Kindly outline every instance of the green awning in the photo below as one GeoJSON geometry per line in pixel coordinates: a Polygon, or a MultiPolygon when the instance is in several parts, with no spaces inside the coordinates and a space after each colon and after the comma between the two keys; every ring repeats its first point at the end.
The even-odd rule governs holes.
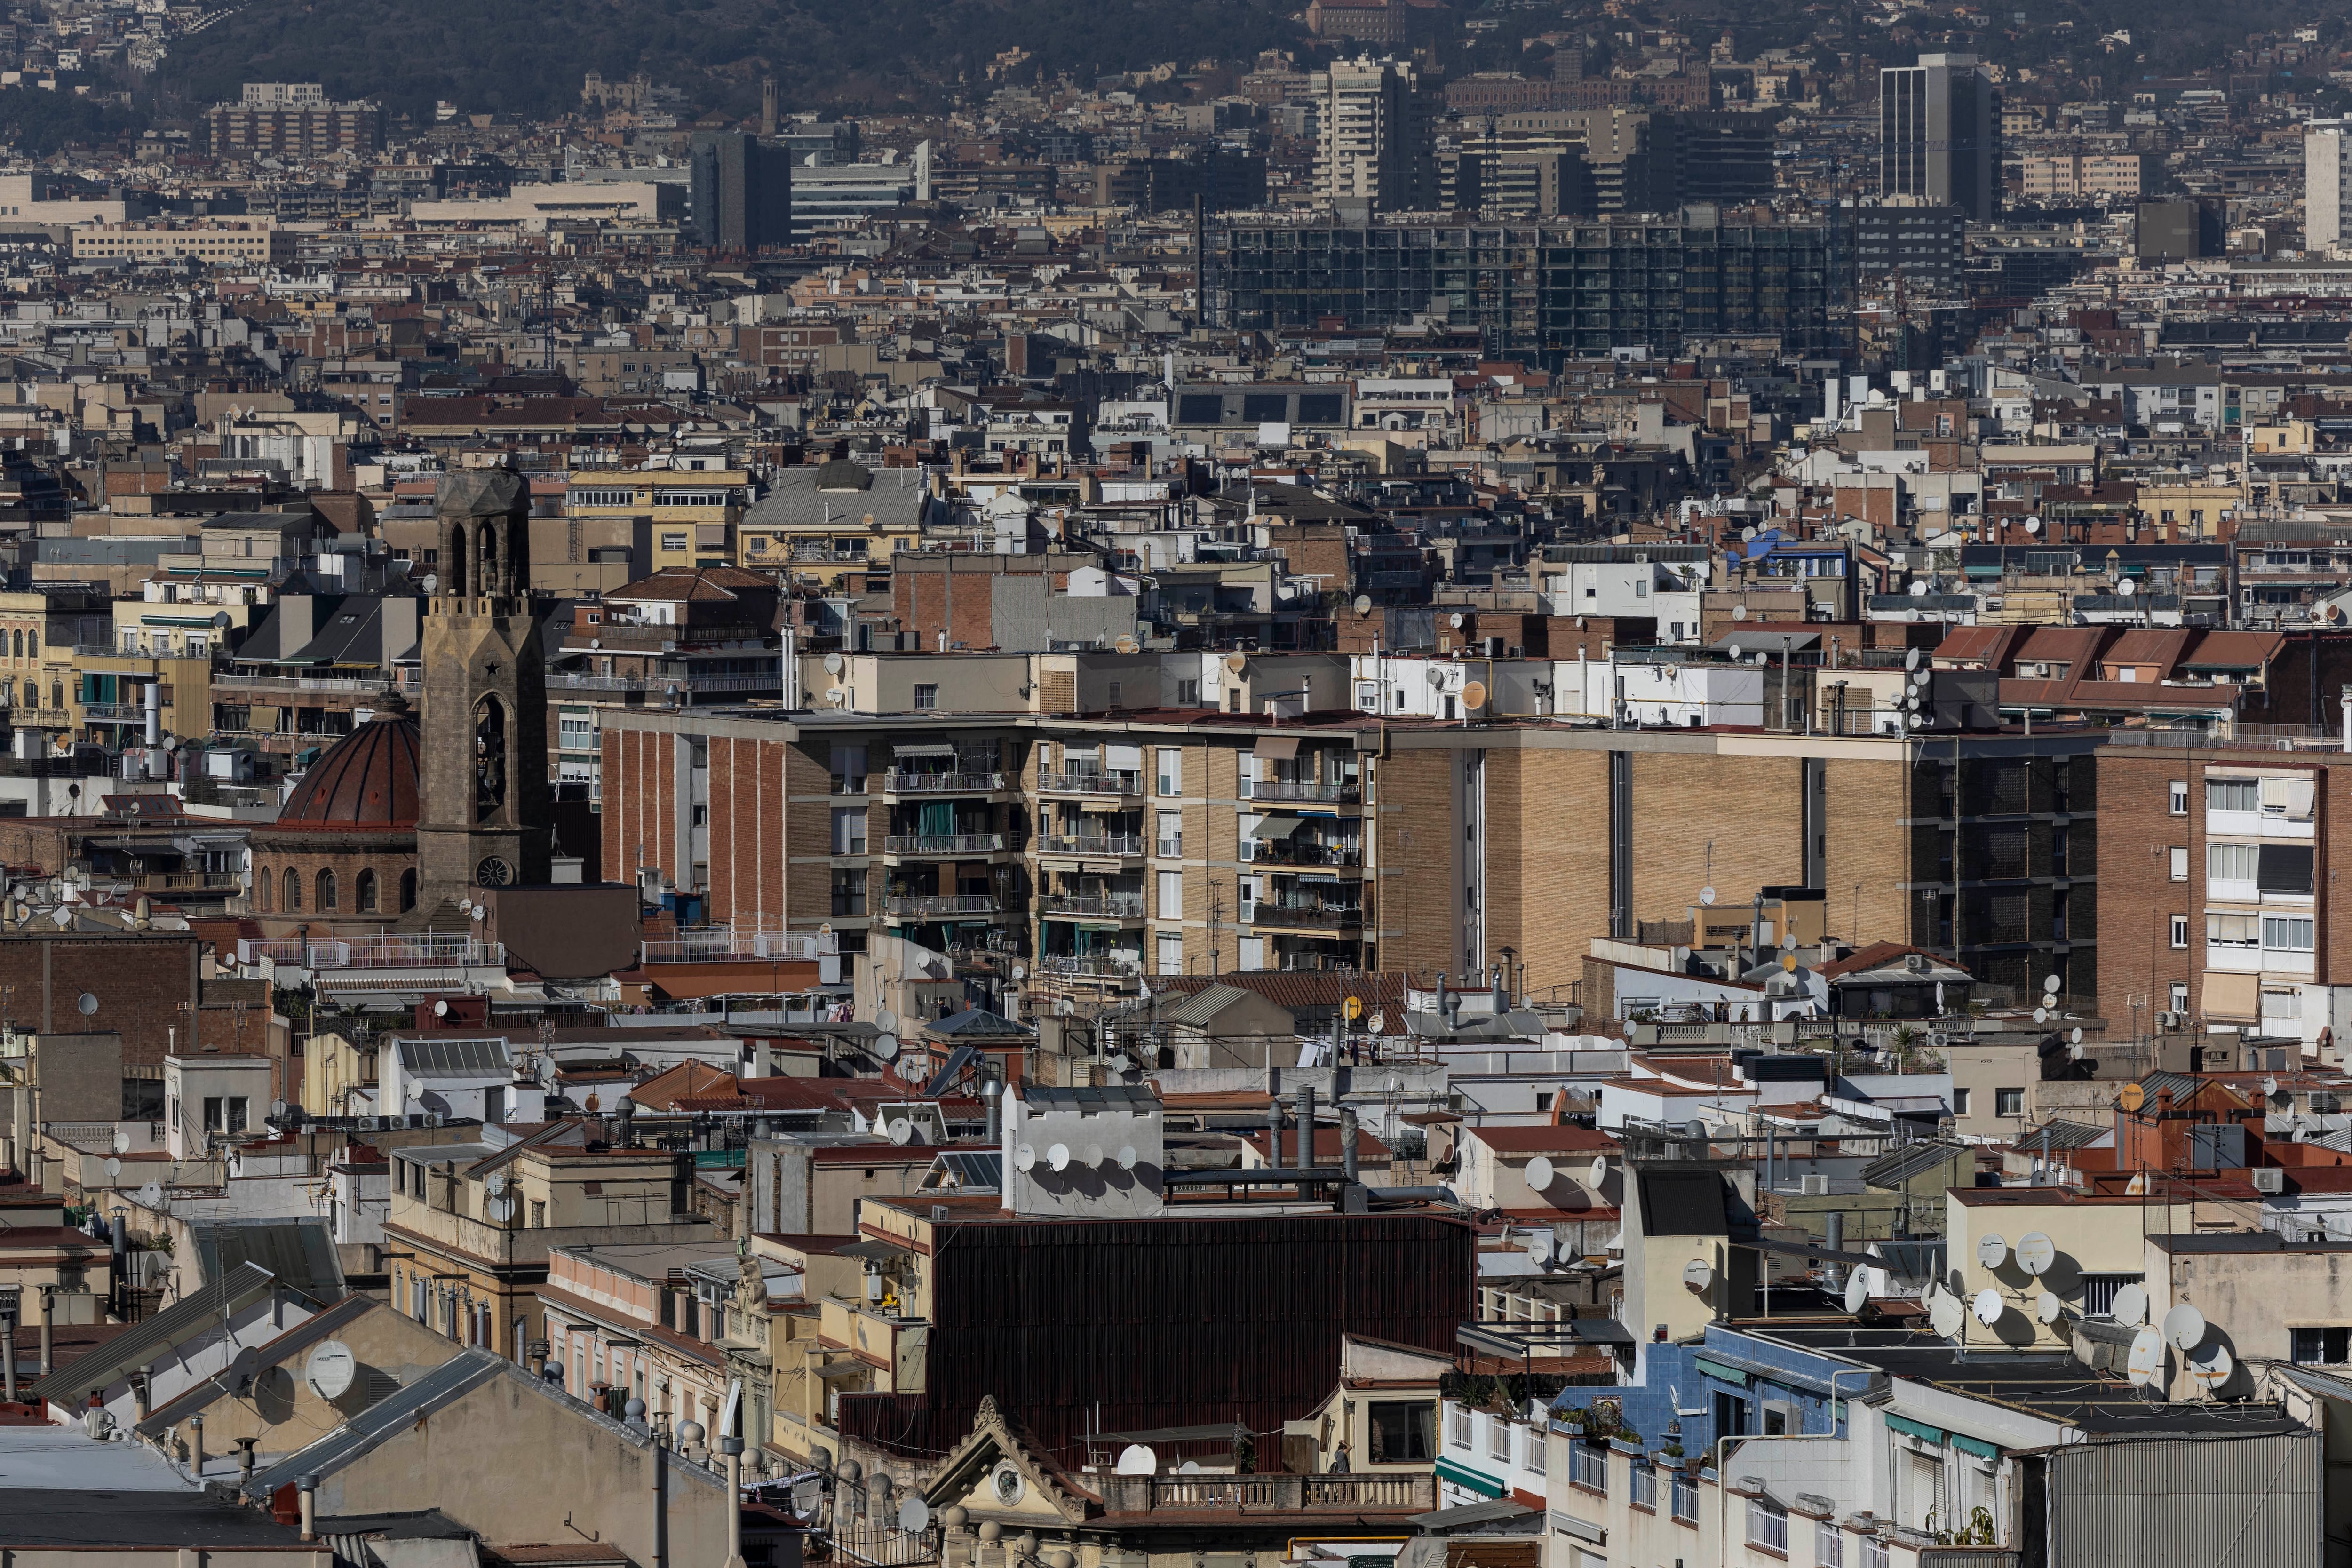
{"type": "Polygon", "coordinates": [[[1490,1499],[1503,1497],[1507,1489],[1503,1482],[1465,1467],[1442,1456],[1436,1460],[1435,1470],[1440,1479],[1450,1481],[1459,1487],[1490,1499]]]}
{"type": "Polygon", "coordinates": [[[1702,1355],[1693,1357],[1698,1371],[1707,1375],[1739,1387],[1748,1387],[1748,1374],[1745,1372],[1702,1355]]]}
{"type": "Polygon", "coordinates": [[[1947,1435],[1943,1430],[1912,1419],[1890,1413],[1885,1416],[1885,1425],[1894,1431],[1940,1446],[1948,1441],[1947,1435]]]}
{"type": "Polygon", "coordinates": [[[1967,1453],[1989,1459],[1999,1458],[2000,1450],[1993,1444],[1955,1433],[1948,1436],[1952,1446],[1967,1453]]]}

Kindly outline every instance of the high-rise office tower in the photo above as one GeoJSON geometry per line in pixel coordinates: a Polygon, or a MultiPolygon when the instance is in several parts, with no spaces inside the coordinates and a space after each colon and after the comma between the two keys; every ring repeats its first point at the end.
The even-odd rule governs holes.
{"type": "Polygon", "coordinates": [[[1960,208],[1971,221],[1990,221],[2000,213],[1999,107],[1993,84],[1972,54],[1923,54],[1916,66],[1881,70],[1881,200],[1916,201],[1960,208]]]}
{"type": "Polygon", "coordinates": [[[692,143],[689,168],[689,223],[695,246],[704,249],[752,252],[791,245],[792,177],[788,153],[745,133],[715,133],[697,136],[692,143]]]}
{"type": "Polygon", "coordinates": [[[2307,125],[2305,142],[2305,250],[2323,253],[2345,243],[2345,214],[2352,200],[2352,160],[2347,157],[2347,121],[2315,121],[2307,125]]]}
{"type": "Polygon", "coordinates": [[[1318,108],[1317,196],[1318,205],[1361,205],[1371,211],[1428,210],[1437,205],[1438,184],[1434,148],[1434,115],[1440,93],[1412,63],[1366,58],[1337,61],[1309,79],[1318,108]]]}

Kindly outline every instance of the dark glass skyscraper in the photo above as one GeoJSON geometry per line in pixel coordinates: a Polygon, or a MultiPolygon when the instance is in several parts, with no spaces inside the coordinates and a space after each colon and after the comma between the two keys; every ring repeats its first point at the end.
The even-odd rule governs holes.
{"type": "Polygon", "coordinates": [[[689,223],[694,246],[706,250],[755,252],[791,245],[792,184],[789,153],[744,133],[711,133],[695,137],[690,153],[689,223]]]}
{"type": "Polygon", "coordinates": [[[1914,67],[1882,69],[1880,199],[1889,202],[1916,202],[1958,207],[1969,221],[1988,222],[2000,211],[2000,109],[1994,85],[1971,54],[1925,54],[1914,67]]]}

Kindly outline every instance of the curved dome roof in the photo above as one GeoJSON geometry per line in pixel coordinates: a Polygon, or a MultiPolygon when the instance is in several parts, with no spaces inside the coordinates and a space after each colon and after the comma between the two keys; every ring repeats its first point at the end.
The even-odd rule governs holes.
{"type": "Polygon", "coordinates": [[[385,695],[373,718],[325,752],[306,773],[277,819],[278,827],[376,830],[414,829],[421,813],[420,730],[404,699],[395,692],[385,695]]]}

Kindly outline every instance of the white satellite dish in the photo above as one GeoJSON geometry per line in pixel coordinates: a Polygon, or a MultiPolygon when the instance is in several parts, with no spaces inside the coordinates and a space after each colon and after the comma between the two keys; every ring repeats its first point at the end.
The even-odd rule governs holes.
{"type": "Polygon", "coordinates": [[[874,1040],[872,1049],[874,1056],[886,1062],[893,1060],[899,1055],[901,1047],[900,1038],[895,1034],[887,1031],[877,1035],[874,1040]]]}
{"type": "Polygon", "coordinates": [[[1187,1459],[1178,1466],[1176,1473],[1181,1475],[1192,1475],[1202,1473],[1202,1468],[1197,1460],[1187,1459]]]}
{"type": "Polygon", "coordinates": [[[2135,1337],[2128,1355],[2126,1369],[2129,1381],[2137,1386],[2150,1386],[2160,1379],[2164,1356],[2164,1344],[2161,1336],[2153,1329],[2143,1329],[2135,1337]]]}
{"type": "Polygon", "coordinates": [[[2046,1022],[2050,1015],[2047,1007],[2038,1006],[2032,1012],[2032,1020],[2038,1024],[2046,1022]]]}
{"type": "Polygon", "coordinates": [[[1032,1171],[1037,1160],[1037,1153],[1033,1145],[1024,1143],[1017,1146],[1014,1154],[1013,1163],[1017,1171],[1025,1173],[1032,1171]]]}
{"type": "Polygon", "coordinates": [[[1696,1259],[1687,1264],[1683,1273],[1683,1279],[1686,1288],[1695,1293],[1703,1293],[1710,1289],[1715,1279],[1715,1271],[1712,1266],[1704,1259],[1696,1259]]]}
{"type": "Polygon", "coordinates": [[[2185,1352],[2194,1349],[2205,1339],[2208,1326],[2200,1310],[2191,1304],[2182,1303],[2168,1310],[2162,1321],[2162,1335],[2173,1347],[2185,1352]]]}
{"type": "Polygon", "coordinates": [[[1082,1152],[1081,1163],[1090,1168],[1100,1169],[1106,1163],[1106,1152],[1099,1144],[1090,1144],[1082,1152]]]}
{"type": "Polygon", "coordinates": [[[2117,595],[2128,598],[2136,595],[2137,587],[2135,580],[2126,577],[2116,584],[2117,595]]]}
{"type": "Polygon", "coordinates": [[[314,1347],[305,1362],[304,1379],[324,1400],[337,1400],[351,1388],[355,1379],[357,1365],[355,1355],[348,1345],[337,1340],[328,1340],[314,1347]]]}
{"type": "Polygon", "coordinates": [[[1739,644],[1733,642],[1728,645],[1727,650],[1729,658],[1736,662],[1742,657],[1742,649],[1739,644]]]}
{"type": "Polygon", "coordinates": [[[2083,1029],[2078,1026],[2074,1028],[2071,1033],[2071,1044],[2079,1045],[2083,1042],[2084,1035],[2083,1029]]]}
{"type": "Polygon", "coordinates": [[[1906,670],[1917,670],[1923,655],[1918,647],[1914,647],[1907,649],[1906,654],[1905,666],[1906,670]]]}
{"type": "Polygon", "coordinates": [[[159,1184],[152,1181],[139,1188],[134,1199],[141,1206],[152,1209],[160,1207],[163,1201],[163,1193],[159,1184]]]}
{"type": "Polygon", "coordinates": [[[485,1179],[485,1192],[492,1198],[502,1196],[508,1190],[509,1183],[508,1173],[501,1170],[490,1173],[485,1179]]]}
{"type": "Polygon", "coordinates": [[[1377,1037],[1385,1033],[1386,1019],[1384,1010],[1375,1010],[1368,1020],[1368,1031],[1377,1037]]]}
{"type": "Polygon", "coordinates": [[[1967,1314],[1958,1300],[1949,1296],[1938,1296],[1929,1305],[1930,1324],[1936,1335],[1949,1340],[1960,1332],[1967,1314]]]}
{"type": "Polygon", "coordinates": [[[130,1152],[131,1143],[131,1136],[127,1131],[118,1128],[112,1135],[111,1143],[113,1151],[117,1155],[130,1152]]]}
{"type": "Polygon", "coordinates": [[[1117,1162],[1122,1170],[1132,1171],[1139,1162],[1139,1152],[1133,1146],[1124,1146],[1118,1152],[1117,1162]]]}
{"type": "Polygon", "coordinates": [[[2043,1325],[2056,1325],[2063,1312],[2063,1303],[2058,1296],[2052,1292],[2044,1291],[2037,1298],[2036,1317],[2043,1325]]]}
{"type": "Polygon", "coordinates": [[[1850,1275],[1843,1294],[1844,1308],[1850,1313],[1861,1313],[1869,1300],[1866,1271],[1856,1268],[1850,1275]]]}
{"type": "Polygon", "coordinates": [[[2127,1284],[2118,1289],[2113,1299],[2110,1310],[2115,1322],[2135,1327],[2144,1321],[2147,1305],[2147,1296],[2143,1288],[2135,1284],[2127,1284]]]}
{"type": "Polygon", "coordinates": [[[890,1142],[895,1145],[905,1146],[911,1142],[914,1131],[912,1122],[907,1118],[902,1117],[889,1120],[887,1124],[887,1134],[890,1142]]]}
{"type": "Polygon", "coordinates": [[[1929,590],[1927,583],[1922,580],[1916,580],[1909,584],[1908,595],[1913,597],[1926,597],[1929,590]]]}
{"type": "Polygon", "coordinates": [[[1736,622],[1743,622],[1748,618],[1748,607],[1743,605],[1734,606],[1733,613],[1733,617],[1736,622]]]}
{"type": "Polygon", "coordinates": [[[1717,899],[1717,889],[1710,885],[1700,889],[1699,900],[1703,906],[1713,906],[1717,899]]]}
{"type": "Polygon", "coordinates": [[[2046,976],[2043,983],[2043,990],[2048,994],[2054,996],[2062,988],[2063,982],[2059,975],[2053,973],[2046,976]]]}
{"type": "Polygon", "coordinates": [[[2051,1268],[2055,1258],[2055,1244],[2043,1233],[2031,1232],[2021,1238],[2017,1247],[2017,1261],[2027,1274],[2039,1278],[2051,1268]]]}
{"type": "Polygon", "coordinates": [[[1071,1163],[1071,1152],[1066,1144],[1056,1142],[1049,1147],[1045,1158],[1052,1169],[1057,1172],[1066,1170],[1071,1163]]]}
{"type": "Polygon", "coordinates": [[[897,1517],[898,1526],[901,1531],[910,1533],[919,1532],[927,1529],[931,1515],[927,1501],[920,1496],[909,1495],[902,1500],[898,1508],[897,1517]]]}
{"type": "Polygon", "coordinates": [[[2009,1248],[2005,1239],[1997,1233],[1988,1233],[1976,1243],[1975,1255],[1980,1266],[1989,1269],[1996,1269],[2007,1262],[2009,1248]]]}
{"type": "Polygon", "coordinates": [[[1997,1324],[2005,1310],[2005,1304],[1998,1291],[1988,1289],[1978,1293],[1972,1304],[1972,1314],[1982,1323],[1989,1327],[1997,1324]]]}
{"type": "Polygon", "coordinates": [[[1555,1179],[1556,1172],[1552,1162],[1547,1156],[1538,1155],[1529,1160],[1526,1168],[1526,1180],[1530,1188],[1538,1193],[1546,1191],[1555,1179]]]}
{"type": "Polygon", "coordinates": [[[121,1161],[115,1157],[110,1157],[105,1163],[105,1171],[110,1179],[119,1177],[122,1168],[121,1161]]]}
{"type": "Polygon", "coordinates": [[[896,1032],[899,1026],[899,1020],[895,1012],[887,1008],[884,1008],[877,1015],[875,1022],[878,1030],[886,1033],[896,1032]]]}
{"type": "Polygon", "coordinates": [[[2218,1341],[2202,1346],[2187,1355],[2186,1369],[2190,1377],[2209,1391],[2215,1390],[2229,1380],[2235,1364],[2228,1349],[2218,1341]]]}
{"type": "Polygon", "coordinates": [[[1460,629],[1465,625],[1465,616],[1460,612],[1454,612],[1449,616],[1449,626],[1454,629],[1460,629]]]}
{"type": "Polygon", "coordinates": [[[845,667],[845,662],[841,654],[837,652],[827,652],[823,660],[824,667],[829,674],[838,674],[845,667]]]}
{"type": "Polygon", "coordinates": [[[1116,1467],[1116,1473],[1124,1476],[1150,1476],[1157,1473],[1157,1455],[1149,1447],[1139,1444],[1129,1444],[1119,1454],[1116,1467]]]}
{"type": "Polygon", "coordinates": [[[2273,1076],[2265,1076],[2262,1080],[2262,1087],[2265,1097],[2276,1097],[2280,1091],[2279,1080],[2273,1076]]]}
{"type": "Polygon", "coordinates": [[[1605,1182],[1608,1173],[1608,1163],[1605,1156],[1596,1156],[1588,1170],[1588,1186],[1598,1190],[1605,1182]]]}

